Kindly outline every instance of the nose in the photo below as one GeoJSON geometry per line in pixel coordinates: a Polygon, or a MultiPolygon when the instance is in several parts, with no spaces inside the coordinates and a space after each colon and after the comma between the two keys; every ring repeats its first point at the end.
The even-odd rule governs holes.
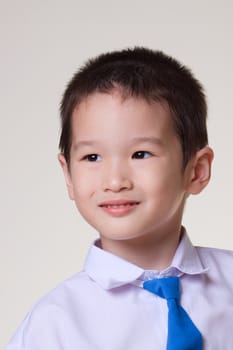
{"type": "Polygon", "coordinates": [[[120,164],[116,163],[118,164],[113,164],[108,166],[106,170],[105,168],[105,173],[103,179],[103,189],[106,193],[108,191],[111,192],[119,192],[132,189],[133,188],[133,184],[131,176],[131,173],[126,164],[120,164]]]}

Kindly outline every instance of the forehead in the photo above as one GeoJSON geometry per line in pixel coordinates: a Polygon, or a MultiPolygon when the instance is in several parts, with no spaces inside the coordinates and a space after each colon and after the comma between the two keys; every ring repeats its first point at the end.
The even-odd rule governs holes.
{"type": "Polygon", "coordinates": [[[168,127],[174,129],[173,117],[170,109],[166,101],[156,101],[148,100],[142,97],[131,96],[122,90],[115,89],[107,93],[97,92],[84,97],[79,104],[77,104],[72,113],[72,130],[78,125],[80,129],[85,125],[90,127],[97,122],[102,124],[107,121],[120,123],[123,127],[128,121],[130,118],[133,124],[141,119],[144,128],[151,126],[151,122],[163,124],[168,127]]]}

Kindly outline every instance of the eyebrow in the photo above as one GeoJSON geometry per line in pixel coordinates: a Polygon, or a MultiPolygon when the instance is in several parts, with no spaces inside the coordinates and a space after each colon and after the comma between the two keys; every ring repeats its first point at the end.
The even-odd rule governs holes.
{"type": "Polygon", "coordinates": [[[148,143],[155,144],[160,146],[164,145],[163,144],[162,140],[156,137],[150,136],[152,137],[136,137],[131,140],[132,145],[133,144],[142,143],[148,143]]]}
{"type": "MultiPolygon", "coordinates": [[[[147,143],[154,144],[159,146],[163,146],[163,144],[162,140],[156,137],[150,136],[152,137],[136,137],[131,140],[130,139],[130,144],[133,145],[135,145],[141,143],[147,143]]],[[[78,141],[74,146],[74,149],[75,151],[81,147],[92,147],[98,145],[98,140],[80,140],[82,141],[78,141]]]]}
{"type": "Polygon", "coordinates": [[[75,143],[74,148],[75,151],[79,148],[83,146],[85,147],[85,146],[89,147],[87,146],[93,146],[97,144],[99,142],[96,140],[97,141],[93,140],[81,140],[83,141],[78,141],[80,142],[75,143]]]}

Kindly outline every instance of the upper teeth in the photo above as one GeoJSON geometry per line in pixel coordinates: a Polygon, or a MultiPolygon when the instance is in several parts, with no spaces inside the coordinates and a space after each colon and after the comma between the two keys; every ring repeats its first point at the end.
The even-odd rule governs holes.
{"type": "Polygon", "coordinates": [[[133,203],[124,203],[126,204],[122,204],[114,205],[116,204],[110,205],[112,204],[106,205],[107,208],[111,207],[109,208],[114,208],[123,207],[129,205],[133,205],[133,203]]]}

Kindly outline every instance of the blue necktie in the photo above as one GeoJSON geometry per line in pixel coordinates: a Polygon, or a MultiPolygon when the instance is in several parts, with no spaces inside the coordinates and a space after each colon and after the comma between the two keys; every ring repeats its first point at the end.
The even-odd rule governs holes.
{"type": "Polygon", "coordinates": [[[145,281],[143,284],[143,288],[167,300],[168,310],[168,332],[167,345],[166,350],[202,350],[202,335],[196,327],[186,312],[179,303],[179,277],[166,277],[145,281]]]}

